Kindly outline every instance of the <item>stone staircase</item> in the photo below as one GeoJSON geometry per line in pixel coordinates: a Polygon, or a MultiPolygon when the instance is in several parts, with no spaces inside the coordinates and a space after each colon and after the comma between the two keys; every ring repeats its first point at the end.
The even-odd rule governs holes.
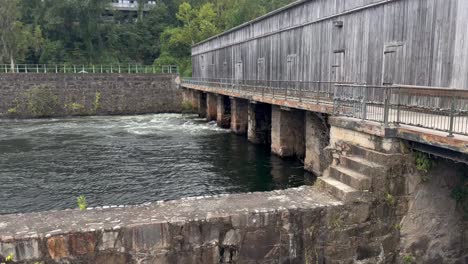
{"type": "Polygon", "coordinates": [[[385,180],[391,168],[396,165],[402,156],[399,154],[389,154],[369,149],[355,145],[347,145],[347,151],[341,153],[335,158],[333,163],[324,174],[323,177],[318,178],[317,185],[320,189],[329,193],[341,200],[345,202],[349,202],[362,201],[366,199],[366,194],[373,192],[380,192],[385,186],[385,180]]]}

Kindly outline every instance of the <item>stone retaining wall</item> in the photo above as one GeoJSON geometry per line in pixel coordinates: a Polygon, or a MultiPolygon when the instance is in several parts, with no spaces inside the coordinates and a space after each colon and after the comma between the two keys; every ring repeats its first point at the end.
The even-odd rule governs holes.
{"type": "Polygon", "coordinates": [[[368,210],[359,206],[345,205],[326,194],[320,192],[313,187],[300,188],[266,193],[256,193],[182,199],[178,201],[162,202],[141,206],[96,208],[85,211],[71,210],[0,216],[0,259],[12,253],[15,262],[20,263],[168,263],[243,263],[351,263],[355,260],[366,258],[369,253],[365,250],[378,239],[378,234],[369,235],[365,230],[370,231],[368,210]]]}
{"type": "Polygon", "coordinates": [[[176,84],[176,75],[128,74],[38,74],[27,73],[29,74],[0,74],[0,117],[24,118],[33,117],[54,117],[80,115],[112,115],[180,112],[182,99],[181,91],[176,84]]]}

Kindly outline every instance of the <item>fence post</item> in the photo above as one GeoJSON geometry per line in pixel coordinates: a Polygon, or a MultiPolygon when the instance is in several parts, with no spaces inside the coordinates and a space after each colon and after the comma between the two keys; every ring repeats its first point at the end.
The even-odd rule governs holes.
{"type": "Polygon", "coordinates": [[[113,65],[111,63],[111,73],[113,73],[113,65]]]}
{"type": "Polygon", "coordinates": [[[389,101],[389,87],[385,85],[384,90],[384,125],[386,127],[388,127],[389,119],[389,112],[390,108],[389,101]]]}
{"type": "Polygon", "coordinates": [[[398,126],[400,125],[401,113],[401,88],[398,88],[398,93],[397,97],[398,95],[397,102],[397,116],[396,125],[398,126]]]}
{"type": "Polygon", "coordinates": [[[367,96],[367,92],[366,87],[362,87],[363,91],[363,95],[362,99],[361,106],[362,119],[363,121],[367,119],[367,100],[368,100],[367,96]]]}
{"type": "Polygon", "coordinates": [[[299,98],[299,102],[302,102],[303,91],[302,87],[303,89],[303,85],[306,83],[304,81],[300,81],[299,86],[299,96],[298,94],[299,98]]]}
{"type": "Polygon", "coordinates": [[[55,67],[56,75],[58,72],[58,66],[56,64],[55,67]]]}
{"type": "Polygon", "coordinates": [[[44,73],[47,73],[47,66],[48,65],[44,64],[44,73]]]}
{"type": "Polygon", "coordinates": [[[454,126],[455,110],[456,100],[455,96],[453,96],[451,102],[450,116],[449,133],[448,137],[454,137],[454,133],[453,135],[454,130],[454,126]]]}
{"type": "Polygon", "coordinates": [[[338,108],[339,108],[338,93],[338,88],[337,84],[334,84],[334,88],[333,105],[333,112],[336,116],[339,113],[338,108]]]}
{"type": "MultiPolygon", "coordinates": [[[[40,65],[36,64],[36,73],[39,73],[39,66],[40,65]]],[[[26,67],[27,67],[27,66],[26,65],[26,67]]]]}

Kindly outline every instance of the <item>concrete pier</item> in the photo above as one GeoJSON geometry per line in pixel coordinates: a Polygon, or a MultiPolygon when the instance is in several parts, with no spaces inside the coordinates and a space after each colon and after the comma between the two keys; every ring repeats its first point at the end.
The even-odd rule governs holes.
{"type": "Polygon", "coordinates": [[[302,158],[305,154],[305,132],[304,119],[305,113],[304,111],[286,108],[281,109],[279,106],[272,106],[272,120],[271,143],[271,152],[281,157],[297,157],[302,158]]]}
{"type": "Polygon", "coordinates": [[[218,94],[217,101],[217,125],[223,128],[229,128],[231,124],[231,102],[229,98],[229,97],[221,95],[218,94]]]}
{"type": "Polygon", "coordinates": [[[206,93],[200,92],[197,95],[196,93],[197,98],[198,112],[199,117],[204,118],[206,118],[207,112],[207,97],[206,93]]]}
{"type": "Polygon", "coordinates": [[[207,93],[207,98],[206,103],[207,103],[206,108],[207,114],[206,112],[206,117],[208,121],[212,121],[217,120],[217,95],[212,93],[207,93]]]}
{"type": "Polygon", "coordinates": [[[248,122],[248,101],[244,99],[235,98],[231,98],[231,130],[235,133],[240,135],[244,135],[247,134],[248,122]]]}
{"type": "Polygon", "coordinates": [[[271,105],[267,104],[259,103],[255,102],[249,104],[248,111],[248,140],[253,143],[257,144],[261,144],[270,145],[271,143],[271,105]]]}
{"type": "Polygon", "coordinates": [[[315,174],[320,176],[324,171],[330,164],[330,159],[324,150],[330,143],[330,134],[326,118],[326,116],[311,112],[307,112],[305,116],[305,155],[304,168],[309,171],[313,172],[315,174]]]}

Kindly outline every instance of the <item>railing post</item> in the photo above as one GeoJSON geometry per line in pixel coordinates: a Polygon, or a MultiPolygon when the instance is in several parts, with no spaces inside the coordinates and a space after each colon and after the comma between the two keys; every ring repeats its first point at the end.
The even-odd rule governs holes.
{"type": "Polygon", "coordinates": [[[273,87],[274,85],[275,84],[271,85],[271,81],[270,81],[271,95],[273,98],[274,100],[275,96],[275,88],[273,87]]]}
{"type": "Polygon", "coordinates": [[[368,100],[367,96],[367,92],[366,87],[362,87],[363,91],[363,95],[362,98],[361,107],[362,119],[363,121],[367,119],[367,100],[368,100]]]}
{"type": "Polygon", "coordinates": [[[85,72],[85,68],[83,64],[82,66],[82,72],[84,75],[85,72]]]}
{"type": "MultiPolygon", "coordinates": [[[[40,65],[36,64],[36,70],[37,72],[35,73],[39,73],[39,66],[40,65]]],[[[26,67],[27,67],[27,66],[26,65],[26,67]]]]}
{"type": "Polygon", "coordinates": [[[335,83],[334,88],[333,105],[333,113],[336,115],[340,114],[339,113],[339,108],[338,91],[338,87],[335,83]]]}
{"type": "Polygon", "coordinates": [[[389,123],[389,114],[390,110],[389,99],[389,87],[387,86],[385,86],[384,91],[384,126],[387,127],[388,127],[389,123]]]}
{"type": "Polygon", "coordinates": [[[47,66],[48,65],[44,64],[44,73],[47,73],[47,66]]]}
{"type": "Polygon", "coordinates": [[[58,66],[56,64],[55,67],[56,75],[58,72],[58,66]]]}
{"type": "Polygon", "coordinates": [[[401,88],[398,88],[398,93],[397,97],[398,95],[397,102],[397,116],[396,125],[399,126],[401,121],[401,88]]]}
{"type": "Polygon", "coordinates": [[[113,66],[112,63],[110,67],[111,67],[110,70],[111,68],[111,73],[113,73],[113,66]]]}
{"type": "Polygon", "coordinates": [[[102,63],[100,67],[101,73],[102,75],[103,72],[103,67],[102,63]]]}
{"type": "Polygon", "coordinates": [[[301,80],[299,83],[299,96],[298,94],[299,98],[299,102],[302,102],[303,91],[302,87],[304,84],[303,80],[302,82],[301,80]]]}
{"type": "Polygon", "coordinates": [[[121,67],[119,63],[118,68],[118,72],[120,75],[121,71],[121,67]]]}
{"type": "Polygon", "coordinates": [[[456,99],[454,95],[451,100],[450,118],[449,129],[449,133],[448,137],[454,137],[454,124],[455,114],[456,108],[455,110],[456,104],[456,99]]]}

